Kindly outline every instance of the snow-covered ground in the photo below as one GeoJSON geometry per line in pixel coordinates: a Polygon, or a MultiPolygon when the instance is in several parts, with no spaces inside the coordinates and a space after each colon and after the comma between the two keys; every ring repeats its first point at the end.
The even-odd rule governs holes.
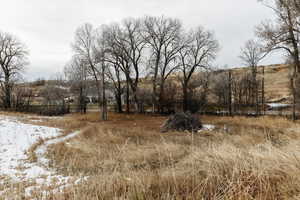
{"type": "Polygon", "coordinates": [[[290,104],[275,103],[268,103],[270,104],[266,104],[271,108],[285,108],[290,106],[290,104]]]}
{"type": "Polygon", "coordinates": [[[199,132],[198,133],[202,132],[203,131],[211,131],[215,129],[215,126],[210,124],[203,124],[201,129],[197,131],[199,132]]]}
{"type": "Polygon", "coordinates": [[[25,195],[29,195],[31,190],[37,189],[43,186],[53,186],[54,179],[56,184],[56,185],[62,188],[71,182],[70,179],[78,182],[78,180],[74,180],[74,177],[65,177],[56,173],[53,169],[49,169],[48,164],[47,166],[48,161],[45,157],[45,153],[48,145],[60,142],[75,136],[77,132],[64,137],[60,137],[61,133],[60,129],[21,123],[16,117],[12,117],[0,115],[0,185],[3,184],[0,188],[0,196],[6,194],[8,189],[2,186],[4,185],[9,185],[13,183],[25,183],[31,186],[25,188],[25,195]],[[37,156],[37,162],[30,163],[26,151],[34,144],[40,140],[47,141],[38,147],[35,152],[37,156]]]}
{"type": "Polygon", "coordinates": [[[203,124],[202,130],[204,130],[211,131],[215,129],[215,126],[210,124],[203,124]]]}
{"type": "Polygon", "coordinates": [[[41,139],[56,137],[60,135],[60,129],[25,124],[18,122],[15,118],[9,117],[0,116],[0,173],[3,175],[7,175],[15,180],[21,180],[25,178],[33,178],[39,175],[39,170],[35,170],[31,172],[19,174],[19,170],[17,169],[21,164],[26,165],[25,160],[27,158],[26,151],[36,142],[41,139]]]}

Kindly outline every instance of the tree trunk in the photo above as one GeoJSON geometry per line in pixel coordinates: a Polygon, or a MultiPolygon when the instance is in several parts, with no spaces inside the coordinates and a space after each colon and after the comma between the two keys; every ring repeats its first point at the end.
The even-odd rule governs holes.
{"type": "Polygon", "coordinates": [[[104,76],[105,74],[104,63],[102,63],[102,120],[106,121],[108,119],[107,116],[107,105],[105,93],[105,76],[104,76]]]}
{"type": "Polygon", "coordinates": [[[129,85],[129,79],[128,78],[130,77],[126,77],[126,113],[130,113],[130,108],[129,93],[129,88],[130,90],[129,85]]]}
{"type": "Polygon", "coordinates": [[[263,65],[263,70],[262,85],[262,112],[264,116],[265,114],[265,76],[264,78],[265,74],[265,68],[263,65]]]}
{"type": "Polygon", "coordinates": [[[121,92],[119,91],[117,91],[115,95],[115,97],[117,104],[117,112],[119,113],[123,113],[122,104],[122,99],[121,92]]]}
{"type": "Polygon", "coordinates": [[[159,112],[162,113],[164,112],[164,81],[161,81],[160,88],[159,101],[158,105],[159,103],[159,112]]]}
{"type": "Polygon", "coordinates": [[[156,83],[156,79],[153,79],[152,87],[153,87],[152,102],[152,113],[155,113],[156,112],[157,104],[157,98],[156,83]]]}
{"type": "Polygon", "coordinates": [[[228,77],[228,106],[229,116],[232,116],[232,84],[231,86],[232,75],[231,70],[229,70],[228,77]]]}
{"type": "Polygon", "coordinates": [[[184,112],[188,111],[188,96],[187,85],[185,84],[182,85],[183,89],[183,110],[184,112]]]}
{"type": "Polygon", "coordinates": [[[138,99],[136,92],[136,91],[137,90],[133,89],[133,96],[135,108],[135,112],[138,113],[142,112],[141,111],[139,104],[138,99]]]}
{"type": "Polygon", "coordinates": [[[5,98],[4,107],[7,109],[11,108],[11,87],[9,82],[10,82],[8,77],[5,77],[5,81],[4,85],[5,89],[5,98]]]}
{"type": "Polygon", "coordinates": [[[291,90],[292,88],[293,103],[293,107],[292,116],[293,120],[296,120],[296,96],[295,85],[294,80],[295,82],[294,77],[295,79],[294,75],[290,80],[291,90]]]}
{"type": "Polygon", "coordinates": [[[257,117],[260,113],[259,112],[259,99],[258,84],[256,80],[255,85],[256,86],[255,89],[256,103],[256,115],[257,117]]]}
{"type": "Polygon", "coordinates": [[[101,94],[100,87],[100,83],[98,79],[96,79],[96,87],[97,85],[96,89],[97,87],[98,102],[99,109],[100,109],[102,104],[101,103],[101,94]]]}
{"type": "Polygon", "coordinates": [[[79,105],[79,107],[78,105],[80,113],[82,114],[84,109],[84,105],[85,101],[84,103],[85,100],[83,96],[83,91],[82,87],[80,87],[79,96],[79,103],[78,101],[79,105]]]}
{"type": "Polygon", "coordinates": [[[157,100],[157,89],[156,84],[158,71],[160,58],[160,51],[159,49],[159,53],[158,53],[156,58],[155,65],[154,73],[152,83],[153,90],[152,99],[152,111],[154,114],[158,103],[157,100]]]}
{"type": "Polygon", "coordinates": [[[123,113],[122,102],[122,88],[120,78],[119,78],[120,76],[118,75],[118,81],[117,96],[118,94],[117,98],[118,110],[119,113],[123,113]]]}

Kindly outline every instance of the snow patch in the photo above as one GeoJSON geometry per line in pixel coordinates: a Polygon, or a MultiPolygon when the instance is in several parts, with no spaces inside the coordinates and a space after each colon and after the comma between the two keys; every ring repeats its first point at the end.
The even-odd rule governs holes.
{"type": "MultiPolygon", "coordinates": [[[[48,138],[55,137],[59,136],[61,134],[60,129],[20,123],[16,118],[0,116],[0,171],[1,175],[6,175],[10,177],[15,180],[20,180],[24,178],[24,176],[17,175],[18,169],[16,168],[23,167],[29,167],[24,162],[25,159],[27,159],[26,151],[35,143],[39,140],[43,140],[48,138]]],[[[38,174],[34,172],[33,176],[28,175],[28,178],[35,178],[38,174]]]]}
{"type": "Polygon", "coordinates": [[[202,127],[198,132],[207,131],[211,131],[215,129],[215,125],[207,124],[203,124],[202,127]]]}
{"type": "Polygon", "coordinates": [[[206,130],[211,131],[216,128],[214,127],[216,126],[208,124],[204,124],[202,130],[206,130]]]}
{"type": "MultiPolygon", "coordinates": [[[[57,186],[53,190],[57,192],[60,191],[71,184],[75,184],[85,180],[84,178],[67,177],[57,174],[53,169],[49,169],[48,165],[49,161],[45,156],[46,150],[49,145],[62,142],[75,136],[80,132],[75,132],[66,136],[61,137],[61,130],[56,128],[47,127],[28,124],[25,124],[21,122],[15,117],[4,116],[0,115],[0,177],[7,177],[6,180],[0,180],[0,184],[4,184],[8,181],[17,182],[36,183],[26,188],[25,189],[25,195],[29,197],[32,191],[38,189],[42,190],[42,186],[57,186]],[[43,144],[37,147],[35,151],[37,158],[37,162],[31,163],[27,160],[28,158],[25,152],[34,144],[40,140],[46,140],[43,144]]],[[[3,188],[2,192],[0,188],[0,196],[6,193],[7,189],[3,188]]]]}
{"type": "Polygon", "coordinates": [[[283,108],[291,106],[289,104],[275,103],[270,103],[266,105],[270,106],[268,107],[275,108],[283,108]]]}

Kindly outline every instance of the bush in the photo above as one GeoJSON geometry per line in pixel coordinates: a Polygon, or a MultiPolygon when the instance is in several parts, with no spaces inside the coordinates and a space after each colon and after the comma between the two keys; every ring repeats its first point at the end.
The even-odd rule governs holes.
{"type": "Polygon", "coordinates": [[[184,131],[186,130],[191,132],[195,132],[202,128],[202,124],[198,117],[188,112],[186,113],[177,113],[169,117],[162,126],[161,128],[161,132],[176,131],[184,131]]]}

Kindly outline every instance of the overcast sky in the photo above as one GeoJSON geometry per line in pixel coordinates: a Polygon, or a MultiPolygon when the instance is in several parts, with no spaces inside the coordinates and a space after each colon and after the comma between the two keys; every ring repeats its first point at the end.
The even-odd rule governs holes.
{"type": "MultiPolygon", "coordinates": [[[[26,44],[30,51],[30,64],[27,68],[26,77],[30,80],[34,80],[39,77],[48,78],[57,72],[62,71],[65,64],[70,58],[72,54],[70,45],[74,37],[74,33],[77,27],[82,24],[88,22],[96,26],[103,24],[114,22],[118,22],[127,17],[140,17],[146,15],[176,17],[180,19],[187,28],[201,25],[210,30],[214,31],[219,42],[222,48],[217,59],[216,63],[221,66],[226,64],[232,67],[241,65],[241,61],[238,58],[240,47],[249,39],[254,37],[253,29],[264,19],[273,18],[271,11],[264,7],[255,0],[105,0],[0,0],[2,8],[0,14],[0,30],[14,34],[26,44]]],[[[280,56],[271,56],[264,63],[268,64],[273,63],[277,63],[281,61],[280,56]]]]}

